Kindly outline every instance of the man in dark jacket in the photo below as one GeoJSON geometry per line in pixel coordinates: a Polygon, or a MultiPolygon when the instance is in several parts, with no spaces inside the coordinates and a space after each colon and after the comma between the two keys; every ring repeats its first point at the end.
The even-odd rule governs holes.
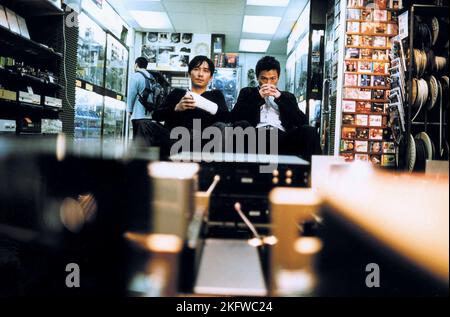
{"type": "Polygon", "coordinates": [[[299,155],[310,162],[312,155],[320,154],[320,144],[318,134],[313,127],[308,126],[308,120],[304,113],[299,109],[297,101],[294,95],[288,92],[278,90],[277,86],[280,74],[280,64],[274,57],[266,56],[259,60],[256,66],[256,74],[259,85],[258,87],[248,87],[241,90],[237,101],[231,113],[232,121],[234,126],[246,127],[250,126],[259,130],[263,129],[268,131],[277,130],[278,134],[278,148],[280,154],[291,155],[299,155]]]}
{"type": "MultiPolygon", "coordinates": [[[[215,68],[213,63],[207,56],[195,56],[188,65],[188,71],[191,81],[191,89],[189,90],[176,88],[168,95],[162,105],[154,112],[153,117],[156,121],[164,122],[164,127],[169,131],[178,127],[184,127],[190,131],[192,136],[200,137],[203,129],[214,125],[223,130],[226,122],[230,122],[230,114],[227,107],[224,96],[220,90],[207,90],[208,85],[213,76],[215,68]],[[194,119],[200,119],[201,123],[201,130],[196,132],[194,124],[194,119]]],[[[171,140],[172,145],[177,140],[171,140]]],[[[161,149],[165,152],[169,149],[161,149]]]]}

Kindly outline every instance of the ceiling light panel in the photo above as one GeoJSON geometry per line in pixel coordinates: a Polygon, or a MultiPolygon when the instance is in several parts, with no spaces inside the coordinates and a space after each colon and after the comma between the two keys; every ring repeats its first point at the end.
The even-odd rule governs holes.
{"type": "Polygon", "coordinates": [[[267,34],[274,34],[278,28],[281,21],[281,17],[265,16],[253,16],[245,15],[244,20],[242,32],[246,33],[267,34]]]}
{"type": "Polygon", "coordinates": [[[290,0],[247,0],[247,5],[260,6],[268,6],[285,7],[289,5],[290,0]]]}
{"type": "Polygon", "coordinates": [[[171,29],[172,25],[167,14],[164,12],[140,11],[130,11],[131,16],[134,18],[141,28],[148,29],[171,29]]]}
{"type": "Polygon", "coordinates": [[[270,44],[270,41],[264,40],[244,39],[240,39],[239,51],[244,52],[259,52],[264,53],[267,51],[270,44]]]}

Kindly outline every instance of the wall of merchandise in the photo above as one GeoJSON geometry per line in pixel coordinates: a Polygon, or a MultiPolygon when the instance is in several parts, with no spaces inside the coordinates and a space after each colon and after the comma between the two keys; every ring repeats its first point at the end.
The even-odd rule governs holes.
{"type": "Polygon", "coordinates": [[[61,97],[64,87],[61,81],[61,73],[62,49],[58,37],[63,32],[62,27],[63,12],[60,1],[44,1],[24,4],[3,0],[0,3],[0,133],[34,134],[62,132],[63,126],[59,116],[65,102],[61,97]],[[47,32],[47,28],[51,28],[55,36],[50,39],[42,35],[47,32]],[[46,26],[40,26],[44,18],[46,22],[46,26]]]}
{"type": "Polygon", "coordinates": [[[231,109],[237,100],[239,90],[241,86],[241,80],[240,55],[235,53],[223,53],[223,46],[225,39],[224,35],[182,33],[154,32],[149,32],[145,33],[137,33],[136,38],[135,49],[142,56],[146,57],[149,62],[148,69],[160,72],[170,84],[172,88],[190,89],[190,81],[187,72],[189,63],[196,55],[203,55],[212,59],[216,67],[216,71],[211,82],[210,88],[221,90],[223,93],[229,109],[231,109]]]}
{"type": "Polygon", "coordinates": [[[347,161],[369,161],[375,165],[387,167],[396,167],[396,149],[388,123],[388,109],[390,89],[389,71],[390,65],[389,57],[391,46],[390,39],[398,34],[397,11],[400,3],[394,1],[378,0],[348,0],[345,14],[346,18],[345,56],[344,66],[342,106],[342,121],[340,153],[347,161]]]}
{"type": "Polygon", "coordinates": [[[320,127],[320,122],[322,103],[323,72],[323,43],[325,24],[325,18],[321,15],[318,16],[313,13],[317,11],[322,12],[326,6],[326,2],[321,0],[311,0],[306,3],[295,24],[288,38],[287,49],[286,74],[286,89],[296,96],[300,108],[309,118],[309,124],[316,127],[320,127]]]}
{"type": "Polygon", "coordinates": [[[89,1],[84,1],[83,10],[79,16],[79,29],[77,68],[77,82],[75,114],[75,141],[96,141],[100,139],[113,142],[122,140],[125,135],[125,112],[126,106],[125,102],[127,93],[129,58],[129,49],[127,45],[132,37],[129,28],[107,2],[103,2],[101,7],[89,1]]]}
{"type": "Polygon", "coordinates": [[[421,172],[425,170],[427,160],[449,160],[448,129],[449,83],[448,61],[449,55],[449,14],[448,7],[437,6],[432,4],[414,5],[399,17],[401,33],[396,40],[397,48],[394,55],[396,62],[392,74],[393,82],[399,81],[405,83],[406,90],[398,89],[397,98],[391,101],[399,108],[398,115],[400,121],[406,123],[401,128],[402,136],[401,143],[402,168],[410,171],[421,172]]]}

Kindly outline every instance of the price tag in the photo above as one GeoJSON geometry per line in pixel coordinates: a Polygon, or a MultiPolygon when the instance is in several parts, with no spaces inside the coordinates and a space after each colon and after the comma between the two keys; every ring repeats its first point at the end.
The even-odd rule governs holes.
{"type": "Polygon", "coordinates": [[[82,86],[82,84],[80,80],[76,80],[76,87],[81,88],[82,86]]]}
{"type": "Polygon", "coordinates": [[[93,90],[93,86],[89,84],[86,84],[86,85],[85,89],[92,92],[93,90]]]}
{"type": "Polygon", "coordinates": [[[402,40],[408,37],[409,33],[409,13],[410,12],[406,11],[398,17],[399,25],[399,32],[398,37],[402,40]]]}

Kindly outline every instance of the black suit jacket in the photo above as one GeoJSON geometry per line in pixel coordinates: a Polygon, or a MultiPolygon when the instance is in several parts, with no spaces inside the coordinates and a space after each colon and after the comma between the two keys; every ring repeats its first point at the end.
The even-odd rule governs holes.
{"type": "Polygon", "coordinates": [[[179,101],[183,98],[186,93],[185,89],[176,88],[168,95],[162,105],[153,113],[152,118],[157,121],[165,121],[165,127],[170,130],[176,127],[183,126],[190,130],[193,128],[193,119],[201,119],[202,129],[203,129],[217,122],[230,122],[230,114],[222,92],[218,90],[205,91],[202,96],[218,105],[218,109],[217,114],[213,115],[204,110],[198,108],[177,112],[174,110],[179,101]]]}
{"type": "MultiPolygon", "coordinates": [[[[231,113],[233,123],[240,121],[248,121],[255,128],[260,122],[260,107],[265,104],[265,100],[260,95],[257,87],[246,87],[241,90],[239,94],[238,100],[231,113]]],[[[280,120],[283,127],[288,131],[296,127],[300,127],[309,123],[304,113],[299,109],[297,101],[294,95],[288,92],[281,92],[281,96],[275,100],[275,101],[279,107],[280,115],[280,120]]]]}

